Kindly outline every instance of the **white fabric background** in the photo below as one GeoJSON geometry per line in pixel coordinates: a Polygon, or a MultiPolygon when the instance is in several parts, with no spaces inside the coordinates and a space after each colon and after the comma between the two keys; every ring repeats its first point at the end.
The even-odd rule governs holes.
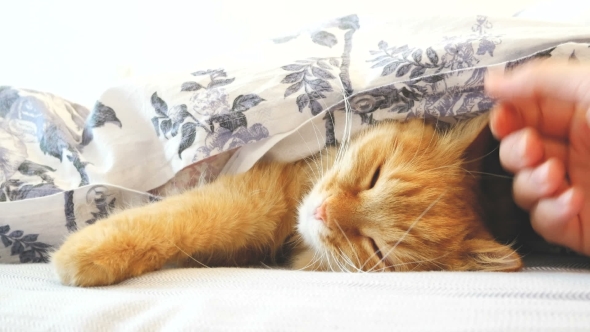
{"type": "Polygon", "coordinates": [[[521,273],[452,273],[448,272],[351,274],[250,269],[191,269],[159,271],[114,286],[86,289],[59,285],[47,265],[0,265],[0,331],[291,331],[587,331],[590,327],[590,276],[580,270],[560,271],[534,269],[521,273]]]}

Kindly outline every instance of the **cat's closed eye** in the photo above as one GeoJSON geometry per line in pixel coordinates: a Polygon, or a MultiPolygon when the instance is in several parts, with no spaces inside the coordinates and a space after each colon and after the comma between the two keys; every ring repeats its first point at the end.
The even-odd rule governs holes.
{"type": "Polygon", "coordinates": [[[379,178],[381,169],[381,166],[379,166],[375,171],[371,180],[370,184],[369,189],[372,189],[375,185],[379,178]]]}
{"type": "Polygon", "coordinates": [[[376,256],[378,257],[380,261],[382,261],[384,257],[383,258],[383,254],[373,238],[369,237],[367,237],[374,251],[376,256]]]}

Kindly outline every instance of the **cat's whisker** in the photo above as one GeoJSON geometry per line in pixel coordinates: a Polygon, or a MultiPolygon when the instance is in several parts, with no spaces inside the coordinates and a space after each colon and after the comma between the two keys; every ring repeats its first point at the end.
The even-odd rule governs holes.
{"type": "Polygon", "coordinates": [[[339,80],[340,85],[342,89],[343,102],[345,115],[344,118],[345,122],[343,130],[343,134],[340,146],[339,147],[338,155],[336,161],[341,161],[348,147],[350,140],[352,125],[352,116],[351,107],[348,98],[344,92],[345,91],[341,80],[339,80]]]}
{"type": "MultiPolygon", "coordinates": [[[[356,272],[363,273],[365,272],[361,270],[354,264],[349,256],[345,255],[341,248],[340,250],[339,248],[341,258],[343,259],[344,263],[351,267],[354,271],[347,271],[350,272],[356,272]]],[[[356,253],[355,254],[356,256],[356,253]]]]}
{"type": "Polygon", "coordinates": [[[338,268],[339,272],[351,272],[351,271],[347,269],[344,262],[342,261],[340,261],[339,256],[341,259],[341,254],[340,254],[337,253],[339,252],[331,252],[331,255],[335,263],[335,264],[338,268]],[[336,254],[338,254],[338,256],[338,257],[335,255],[336,254]]]}
{"type": "Polygon", "coordinates": [[[499,149],[499,145],[498,145],[495,147],[489,152],[480,157],[475,158],[470,160],[463,161],[463,163],[470,163],[478,161],[483,159],[487,157],[498,150],[499,149]]]}
{"type": "Polygon", "coordinates": [[[496,178],[507,179],[509,180],[513,180],[514,177],[512,176],[503,175],[490,173],[487,172],[471,171],[463,169],[468,173],[479,174],[489,176],[496,178]]]}
{"type": "MultiPolygon", "coordinates": [[[[495,259],[491,259],[491,256],[488,262],[493,262],[495,261],[502,262],[502,264],[506,264],[508,262],[519,262],[521,257],[519,255],[515,255],[513,254],[517,253],[518,249],[514,249],[513,247],[516,240],[513,241],[513,242],[507,245],[513,249],[506,254],[505,255],[495,259]],[[512,259],[507,259],[507,258],[512,256],[512,259]]],[[[483,269],[483,271],[495,271],[492,267],[491,269],[485,268],[487,269],[483,269]]]]}
{"type": "Polygon", "coordinates": [[[338,260],[336,258],[333,252],[330,251],[329,253],[330,261],[333,262],[336,268],[335,271],[333,268],[333,271],[338,272],[342,272],[342,269],[340,265],[338,260]]]}
{"type": "Polygon", "coordinates": [[[428,171],[433,171],[446,168],[456,168],[464,171],[472,175],[473,174],[478,174],[490,176],[498,178],[507,179],[511,180],[514,178],[513,176],[496,174],[492,173],[477,171],[471,171],[464,168],[458,165],[444,165],[446,166],[442,166],[431,169],[428,171]]]}
{"type": "Polygon", "coordinates": [[[343,230],[339,224],[337,220],[334,220],[334,224],[336,224],[338,228],[347,242],[350,247],[351,250],[354,254],[358,264],[360,265],[360,259],[354,247],[348,237],[343,230]]]}
{"type": "Polygon", "coordinates": [[[319,156],[321,166],[320,173],[323,178],[324,175],[324,166],[323,162],[324,160],[322,152],[324,149],[322,146],[320,139],[319,129],[317,127],[314,123],[314,121],[312,121],[310,122],[314,131],[318,145],[319,151],[320,158],[319,156]]]}
{"type": "Polygon", "coordinates": [[[311,164],[308,160],[307,158],[303,161],[308,165],[308,169],[306,169],[306,175],[315,180],[312,182],[316,182],[320,180],[319,175],[315,173],[311,164]],[[309,172],[311,172],[313,176],[310,176],[309,172]]]}
{"type": "Polygon", "coordinates": [[[334,261],[340,272],[352,272],[346,267],[346,263],[343,257],[341,248],[336,248],[339,250],[337,251],[331,252],[331,255],[334,261]]]}
{"type": "MultiPolygon", "coordinates": [[[[440,194],[438,198],[431,203],[418,217],[410,226],[391,249],[385,254],[381,260],[382,261],[392,253],[397,247],[405,238],[415,226],[422,218],[427,213],[439,202],[447,191],[446,189],[445,191],[440,194]]],[[[371,255],[363,265],[364,268],[364,266],[372,256],[371,255]]],[[[372,254],[376,256],[376,253],[372,254]]],[[[371,273],[371,270],[367,271],[371,273]]]]}
{"type": "MultiPolygon", "coordinates": [[[[307,143],[307,142],[303,137],[300,132],[298,128],[297,131],[297,132],[300,137],[306,146],[310,154],[311,155],[313,156],[314,154],[312,150],[307,143]]],[[[312,156],[311,160],[312,159],[316,166],[316,170],[319,167],[316,160],[312,156]]],[[[315,172],[314,172],[316,179],[320,180],[319,174],[315,174],[315,172]]],[[[308,158],[303,159],[309,164],[308,158]]],[[[313,169],[310,165],[310,168],[313,172],[313,169]]]]}
{"type": "Polygon", "coordinates": [[[267,269],[276,270],[276,268],[274,267],[272,267],[268,265],[263,262],[259,262],[261,263],[259,264],[267,269]]]}
{"type": "Polygon", "coordinates": [[[333,258],[333,254],[332,253],[328,251],[324,251],[325,257],[331,271],[332,272],[337,272],[332,265],[333,258]]]}
{"type": "Polygon", "coordinates": [[[350,104],[348,97],[345,100],[345,113],[346,123],[345,128],[346,138],[344,151],[345,153],[348,149],[350,145],[352,133],[353,116],[352,107],[350,104]]]}
{"type": "MultiPolygon", "coordinates": [[[[426,128],[426,123],[424,120],[422,123],[422,132],[420,136],[420,141],[418,142],[416,150],[413,156],[408,163],[408,164],[412,164],[418,155],[418,153],[422,144],[422,141],[424,136],[424,132],[426,128]]],[[[396,138],[397,140],[397,135],[396,138]]],[[[396,145],[397,147],[397,144],[396,145]]]]}
{"type": "Polygon", "coordinates": [[[310,267],[314,268],[315,271],[316,267],[321,265],[320,263],[322,260],[322,256],[320,255],[315,251],[313,251],[314,255],[313,253],[312,260],[308,264],[301,269],[299,270],[305,270],[310,267]]]}
{"type": "Polygon", "coordinates": [[[172,242],[172,243],[178,250],[184,254],[190,259],[197,263],[203,267],[207,268],[211,268],[210,267],[203,263],[198,260],[191,255],[189,254],[178,246],[177,244],[172,242]]]}
{"type": "MultiPolygon", "coordinates": [[[[437,257],[432,258],[428,259],[414,261],[399,263],[394,264],[387,266],[384,267],[384,269],[388,269],[407,265],[414,264],[431,263],[436,265],[440,268],[442,269],[442,268],[436,261],[449,255],[451,253],[449,252],[446,253],[437,257]]],[[[410,271],[413,271],[417,268],[415,267],[410,271]]]]}

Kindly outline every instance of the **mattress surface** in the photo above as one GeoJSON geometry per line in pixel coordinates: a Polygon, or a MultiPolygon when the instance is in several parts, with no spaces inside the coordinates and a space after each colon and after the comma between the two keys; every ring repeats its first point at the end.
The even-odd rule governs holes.
{"type": "Polygon", "coordinates": [[[415,331],[488,331],[492,330],[511,331],[577,331],[590,329],[590,275],[587,260],[573,261],[559,268],[552,267],[544,259],[542,266],[531,266],[521,273],[459,273],[445,272],[353,274],[291,271],[268,269],[174,269],[159,271],[109,287],[77,288],[62,286],[53,275],[50,265],[42,264],[0,265],[0,330],[7,331],[75,331],[151,331],[155,330],[272,331],[380,330],[415,331]]]}

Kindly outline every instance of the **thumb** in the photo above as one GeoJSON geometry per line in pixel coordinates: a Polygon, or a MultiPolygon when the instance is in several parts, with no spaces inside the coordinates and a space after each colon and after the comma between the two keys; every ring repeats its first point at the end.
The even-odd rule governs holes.
{"type": "Polygon", "coordinates": [[[532,98],[540,96],[579,103],[589,102],[590,96],[588,92],[590,85],[590,67],[586,64],[576,64],[555,60],[548,59],[532,61],[521,66],[508,73],[503,73],[498,70],[490,70],[484,84],[486,91],[493,97],[505,100],[514,100],[520,98],[532,98]]]}

